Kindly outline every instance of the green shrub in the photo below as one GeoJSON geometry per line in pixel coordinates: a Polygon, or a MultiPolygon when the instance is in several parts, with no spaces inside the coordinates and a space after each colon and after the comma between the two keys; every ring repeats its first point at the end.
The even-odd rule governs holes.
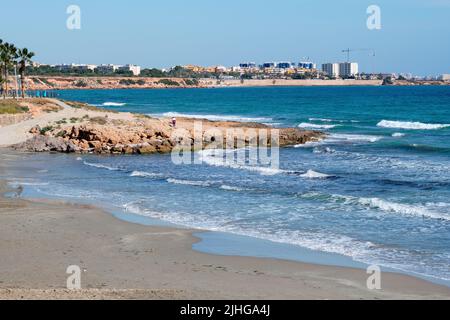
{"type": "Polygon", "coordinates": [[[40,133],[41,135],[45,135],[45,133],[50,131],[54,129],[53,126],[48,126],[44,127],[40,129],[40,133]]]}
{"type": "Polygon", "coordinates": [[[171,80],[172,79],[162,79],[157,82],[158,83],[163,84],[169,86],[180,86],[179,82],[171,80]]]}
{"type": "Polygon", "coordinates": [[[82,80],[78,80],[75,84],[76,87],[87,87],[87,83],[86,82],[82,80]]]}
{"type": "Polygon", "coordinates": [[[186,79],[185,82],[186,85],[189,86],[197,86],[199,85],[199,81],[196,79],[186,79]]]}

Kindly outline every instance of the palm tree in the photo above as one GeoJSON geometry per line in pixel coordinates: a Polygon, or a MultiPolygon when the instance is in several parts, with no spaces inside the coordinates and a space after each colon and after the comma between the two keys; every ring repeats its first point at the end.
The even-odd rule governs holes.
{"type": "MultiPolygon", "coordinates": [[[[3,90],[3,65],[1,58],[3,50],[3,41],[4,40],[0,39],[0,86],[1,86],[0,88],[3,90]]],[[[2,90],[2,94],[3,92],[2,90]]]]}
{"type": "Polygon", "coordinates": [[[33,58],[35,54],[27,49],[28,48],[18,49],[19,68],[20,78],[21,90],[21,94],[22,98],[24,98],[25,76],[26,67],[28,63],[31,63],[31,59],[33,58]]]}
{"type": "Polygon", "coordinates": [[[0,60],[3,65],[4,78],[5,86],[5,90],[3,94],[4,98],[6,98],[6,95],[8,91],[8,75],[9,68],[10,68],[14,65],[15,61],[17,58],[17,50],[16,48],[13,44],[5,43],[1,46],[0,56],[0,60]]]}

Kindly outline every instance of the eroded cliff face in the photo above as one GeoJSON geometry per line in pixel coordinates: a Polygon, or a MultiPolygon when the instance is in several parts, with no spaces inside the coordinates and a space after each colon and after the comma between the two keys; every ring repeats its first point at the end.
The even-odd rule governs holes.
{"type": "Polygon", "coordinates": [[[81,89],[118,89],[141,88],[181,88],[204,87],[205,83],[194,81],[190,79],[172,78],[131,77],[101,77],[63,76],[31,76],[26,78],[26,88],[29,90],[46,90],[81,89]]]}

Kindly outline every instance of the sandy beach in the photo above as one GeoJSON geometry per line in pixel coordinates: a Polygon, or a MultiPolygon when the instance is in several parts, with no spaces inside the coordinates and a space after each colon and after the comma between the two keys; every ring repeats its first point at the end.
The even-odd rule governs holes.
{"type": "MultiPolygon", "coordinates": [[[[230,299],[450,299],[450,289],[408,276],[388,273],[382,273],[382,290],[367,290],[366,285],[367,273],[363,270],[324,266],[271,259],[244,257],[217,256],[193,251],[192,244],[199,240],[193,236],[193,230],[139,225],[119,220],[103,210],[90,206],[43,200],[27,200],[13,196],[21,190],[11,189],[5,181],[0,181],[0,256],[0,299],[230,299]],[[65,290],[67,277],[66,268],[70,265],[79,265],[83,271],[81,280],[82,290],[78,291],[65,290]],[[10,197],[2,196],[7,191],[10,197]]],[[[3,156],[14,157],[19,155],[3,149],[3,156]]],[[[9,170],[1,161],[0,170],[9,170]]]]}

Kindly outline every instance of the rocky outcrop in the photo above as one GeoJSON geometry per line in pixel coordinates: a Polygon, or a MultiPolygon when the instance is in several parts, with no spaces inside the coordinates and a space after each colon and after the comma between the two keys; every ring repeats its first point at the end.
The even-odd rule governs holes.
{"type": "Polygon", "coordinates": [[[45,128],[35,127],[29,131],[35,136],[26,142],[14,146],[15,149],[38,152],[46,152],[50,151],[107,154],[146,154],[171,152],[175,146],[183,146],[183,150],[205,148],[212,144],[216,147],[228,147],[227,139],[232,139],[231,146],[240,147],[250,144],[254,147],[263,141],[269,146],[274,143],[283,146],[301,144],[311,141],[317,141],[325,136],[321,132],[301,130],[296,128],[282,128],[278,130],[279,139],[272,141],[271,132],[272,128],[265,125],[254,123],[224,122],[202,121],[204,125],[202,130],[201,141],[195,141],[193,132],[192,119],[183,119],[183,126],[176,130],[169,126],[168,122],[156,119],[141,119],[134,121],[117,121],[106,118],[91,118],[90,122],[62,127],[58,126],[45,128]],[[227,136],[230,130],[240,130],[242,134],[231,137],[227,136]]]}
{"type": "Polygon", "coordinates": [[[43,135],[37,135],[23,143],[19,144],[13,146],[14,149],[18,150],[22,150],[34,152],[56,152],[71,153],[81,151],[78,147],[70,141],[65,140],[60,138],[43,135]]]}

